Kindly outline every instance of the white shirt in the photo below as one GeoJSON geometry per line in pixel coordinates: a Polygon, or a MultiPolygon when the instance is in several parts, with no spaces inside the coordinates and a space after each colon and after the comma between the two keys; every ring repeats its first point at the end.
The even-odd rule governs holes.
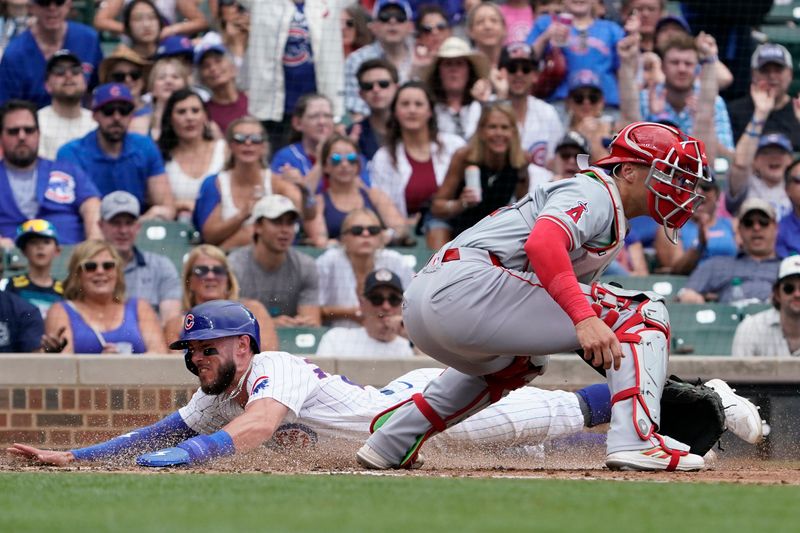
{"type": "Polygon", "coordinates": [[[214,142],[212,157],[208,167],[201,177],[196,178],[185,173],[176,160],[172,159],[165,164],[165,171],[169,179],[170,184],[175,200],[180,201],[189,201],[194,202],[198,197],[201,185],[206,177],[219,173],[223,169],[225,162],[226,142],[222,138],[214,142]]]}
{"type": "Polygon", "coordinates": [[[736,357],[764,356],[775,357],[800,357],[800,348],[792,353],[784,336],[781,328],[779,311],[773,308],[747,317],[737,326],[732,345],[732,355],[736,357]]]}
{"type": "Polygon", "coordinates": [[[388,358],[413,357],[414,353],[408,340],[401,336],[396,336],[391,342],[384,342],[370,337],[364,327],[354,328],[347,328],[337,327],[326,332],[321,339],[315,355],[320,356],[326,356],[343,358],[372,358],[377,359],[388,358]]]}
{"type": "Polygon", "coordinates": [[[555,108],[551,105],[532,96],[527,97],[527,112],[523,121],[518,124],[522,146],[528,157],[528,162],[544,167],[555,152],[556,145],[564,135],[564,127],[555,108]]]}
{"type": "Polygon", "coordinates": [[[37,112],[40,132],[39,156],[46,159],[55,160],[58,150],[66,143],[83,137],[98,127],[92,116],[91,110],[81,108],[79,117],[73,118],[65,118],[56,114],[53,108],[50,104],[37,112]]]}

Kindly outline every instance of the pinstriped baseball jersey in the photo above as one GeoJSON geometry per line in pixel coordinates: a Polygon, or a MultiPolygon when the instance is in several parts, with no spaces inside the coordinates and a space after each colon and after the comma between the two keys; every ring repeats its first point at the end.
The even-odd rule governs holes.
{"type": "Polygon", "coordinates": [[[537,219],[548,219],[559,225],[570,236],[569,255],[579,282],[588,283],[600,276],[621,249],[627,230],[627,223],[616,183],[602,170],[594,167],[572,178],[539,185],[533,192],[514,204],[499,210],[462,233],[450,243],[449,247],[468,247],[486,250],[494,254],[506,269],[532,271],[524,246],[537,219]]]}
{"type": "MultiPolygon", "coordinates": [[[[381,389],[356,384],[339,375],[328,375],[312,362],[283,352],[264,352],[254,357],[251,371],[245,386],[249,396],[248,403],[263,398],[271,398],[288,407],[289,412],[275,435],[275,440],[281,440],[281,428],[300,429],[314,442],[319,437],[362,439],[368,434],[370,422],[376,414],[422,391],[431,380],[443,371],[435,368],[418,369],[397,378],[381,389]]],[[[474,421],[461,424],[458,430],[445,432],[451,439],[461,442],[520,442],[537,443],[547,438],[580,431],[583,426],[583,416],[574,394],[561,391],[546,391],[527,387],[516,391],[484,411],[474,421]]],[[[178,411],[190,429],[202,434],[214,433],[245,411],[239,404],[223,395],[213,396],[198,390],[187,404],[178,411]]]]}

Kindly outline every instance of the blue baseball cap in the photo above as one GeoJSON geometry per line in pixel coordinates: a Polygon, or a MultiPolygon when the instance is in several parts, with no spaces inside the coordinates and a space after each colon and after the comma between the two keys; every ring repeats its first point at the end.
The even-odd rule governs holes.
{"type": "Polygon", "coordinates": [[[587,69],[582,69],[575,72],[569,76],[568,85],[568,91],[571,92],[574,90],[585,87],[593,88],[602,92],[602,86],[598,75],[594,71],[587,69]]]}
{"type": "Polygon", "coordinates": [[[384,9],[391,6],[396,6],[404,11],[409,21],[413,21],[413,11],[410,4],[407,0],[378,0],[374,3],[372,18],[377,18],[378,14],[384,9]]]}
{"type": "Polygon", "coordinates": [[[164,39],[159,45],[156,51],[155,58],[160,59],[166,57],[184,56],[192,60],[194,56],[194,48],[191,41],[188,37],[181,35],[173,35],[164,39]]]}
{"type": "Polygon", "coordinates": [[[757,152],[767,147],[776,146],[791,154],[793,151],[793,147],[791,142],[787,136],[781,133],[769,133],[761,136],[758,143],[757,152]]]}
{"type": "Polygon", "coordinates": [[[203,60],[205,56],[209,53],[217,53],[221,55],[227,54],[227,49],[221,44],[211,44],[205,43],[197,46],[194,50],[194,55],[193,60],[195,65],[199,65],[203,60]]]}
{"type": "Polygon", "coordinates": [[[98,86],[93,92],[91,109],[95,111],[109,103],[114,102],[125,102],[135,106],[134,98],[126,85],[118,83],[108,83],[98,86]]]}
{"type": "Polygon", "coordinates": [[[675,24],[679,26],[687,33],[692,34],[691,29],[686,19],[681,16],[677,15],[668,15],[659,19],[655,27],[655,33],[658,33],[665,25],[670,24],[675,24]]]}
{"type": "Polygon", "coordinates": [[[15,245],[18,249],[23,250],[28,240],[33,237],[45,237],[54,239],[58,244],[59,238],[55,226],[49,221],[42,219],[30,219],[18,226],[17,233],[15,241],[15,245]]]}

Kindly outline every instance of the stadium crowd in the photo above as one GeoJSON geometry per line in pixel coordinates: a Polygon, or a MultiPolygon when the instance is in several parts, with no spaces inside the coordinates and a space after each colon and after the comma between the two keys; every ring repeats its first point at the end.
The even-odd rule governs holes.
{"type": "Polygon", "coordinates": [[[666,0],[507,0],[500,3],[462,0],[105,0],[94,11],[93,27],[80,23],[72,0],[6,0],[0,13],[0,246],[8,269],[15,253],[25,257],[26,267],[7,275],[0,298],[0,352],[161,353],[177,338],[181,312],[198,303],[220,298],[243,301],[258,317],[264,348],[277,348],[279,329],[331,327],[319,344],[319,354],[345,356],[414,356],[400,319],[401,293],[415,272],[403,250],[439,247],[488,214],[550,180],[569,179],[581,169],[580,154],[602,158],[615,132],[635,120],[669,124],[704,141],[715,179],[701,188],[706,200],[673,244],[649,216],[631,220],[624,251],[607,273],[619,276],[688,275],[676,298],[680,303],[769,304],[775,306],[744,320],[733,344],[734,355],[800,355],[800,233],[800,99],[789,92],[795,63],[783,44],[755,41],[747,29],[758,26],[772,2],[754,2],[737,20],[708,12],[692,0],[668,7],[666,0]],[[200,242],[181,263],[140,246],[141,228],[158,221],[195,230],[200,242]],[[758,337],[779,333],[773,353],[754,352],[758,337]],[[70,254],[63,281],[54,270],[61,253],[70,254]]]}

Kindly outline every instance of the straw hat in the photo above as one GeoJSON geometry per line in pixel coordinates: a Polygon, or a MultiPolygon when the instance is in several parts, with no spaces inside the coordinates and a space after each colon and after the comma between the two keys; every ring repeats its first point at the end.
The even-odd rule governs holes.
{"type": "Polygon", "coordinates": [[[462,39],[457,37],[449,37],[443,42],[438,51],[435,59],[430,66],[425,78],[429,80],[436,74],[439,64],[442,59],[458,58],[463,57],[469,61],[479,78],[487,78],[490,72],[488,59],[482,54],[472,49],[468,43],[462,39]]]}
{"type": "Polygon", "coordinates": [[[143,79],[146,79],[147,69],[151,66],[150,62],[125,44],[120,44],[114,51],[101,62],[98,71],[100,83],[109,83],[108,77],[113,67],[118,63],[124,61],[140,66],[143,70],[143,79]]]}

